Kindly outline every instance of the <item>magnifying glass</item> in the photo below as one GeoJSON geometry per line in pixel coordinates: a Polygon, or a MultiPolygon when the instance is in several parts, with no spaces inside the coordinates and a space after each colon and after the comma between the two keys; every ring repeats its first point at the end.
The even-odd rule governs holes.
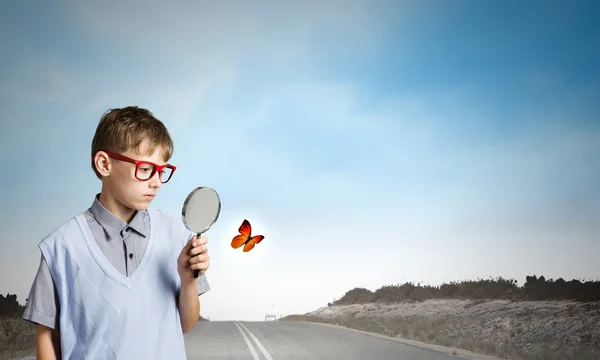
{"type": "MultiPolygon", "coordinates": [[[[211,227],[217,220],[220,214],[221,204],[219,196],[215,190],[209,187],[198,187],[192,190],[185,200],[182,209],[182,217],[185,227],[190,231],[194,232],[199,237],[211,227]]],[[[194,278],[198,278],[199,270],[194,270],[194,278]]]]}

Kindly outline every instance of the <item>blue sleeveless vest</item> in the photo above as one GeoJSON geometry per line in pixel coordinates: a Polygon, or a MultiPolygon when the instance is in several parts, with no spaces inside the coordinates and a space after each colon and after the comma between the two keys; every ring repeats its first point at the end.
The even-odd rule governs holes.
{"type": "Polygon", "coordinates": [[[138,267],[130,277],[123,276],[103,255],[94,238],[82,213],[77,215],[54,230],[40,242],[39,247],[47,262],[56,287],[60,304],[60,337],[63,359],[125,359],[129,360],[142,359],[186,359],[184,341],[176,298],[180,288],[180,280],[177,270],[177,259],[188,238],[181,218],[160,210],[149,209],[151,230],[147,248],[138,267]]]}

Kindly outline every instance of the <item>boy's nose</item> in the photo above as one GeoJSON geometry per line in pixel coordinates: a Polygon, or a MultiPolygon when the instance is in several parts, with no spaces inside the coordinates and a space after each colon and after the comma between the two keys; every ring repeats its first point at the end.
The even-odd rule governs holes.
{"type": "Polygon", "coordinates": [[[152,177],[149,181],[151,187],[155,188],[159,188],[162,184],[160,179],[160,175],[158,171],[152,176],[152,177]]]}

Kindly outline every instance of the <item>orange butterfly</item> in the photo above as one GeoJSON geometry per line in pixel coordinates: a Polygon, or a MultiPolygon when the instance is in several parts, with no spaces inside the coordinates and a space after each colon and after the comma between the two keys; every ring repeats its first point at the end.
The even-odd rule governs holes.
{"type": "Polygon", "coordinates": [[[251,250],[255,245],[259,243],[264,239],[264,235],[259,235],[251,236],[251,225],[245,218],[242,224],[239,229],[240,235],[235,236],[231,242],[231,246],[236,249],[244,245],[243,252],[247,252],[251,250]]]}

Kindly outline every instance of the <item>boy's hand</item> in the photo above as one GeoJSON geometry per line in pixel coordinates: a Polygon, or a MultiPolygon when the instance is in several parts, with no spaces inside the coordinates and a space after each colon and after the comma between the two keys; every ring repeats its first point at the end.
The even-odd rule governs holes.
{"type": "Polygon", "coordinates": [[[199,276],[205,273],[210,265],[210,259],[206,245],[208,238],[203,236],[199,238],[195,234],[183,248],[178,258],[178,270],[182,285],[197,280],[193,275],[193,270],[199,270],[199,276]]]}

